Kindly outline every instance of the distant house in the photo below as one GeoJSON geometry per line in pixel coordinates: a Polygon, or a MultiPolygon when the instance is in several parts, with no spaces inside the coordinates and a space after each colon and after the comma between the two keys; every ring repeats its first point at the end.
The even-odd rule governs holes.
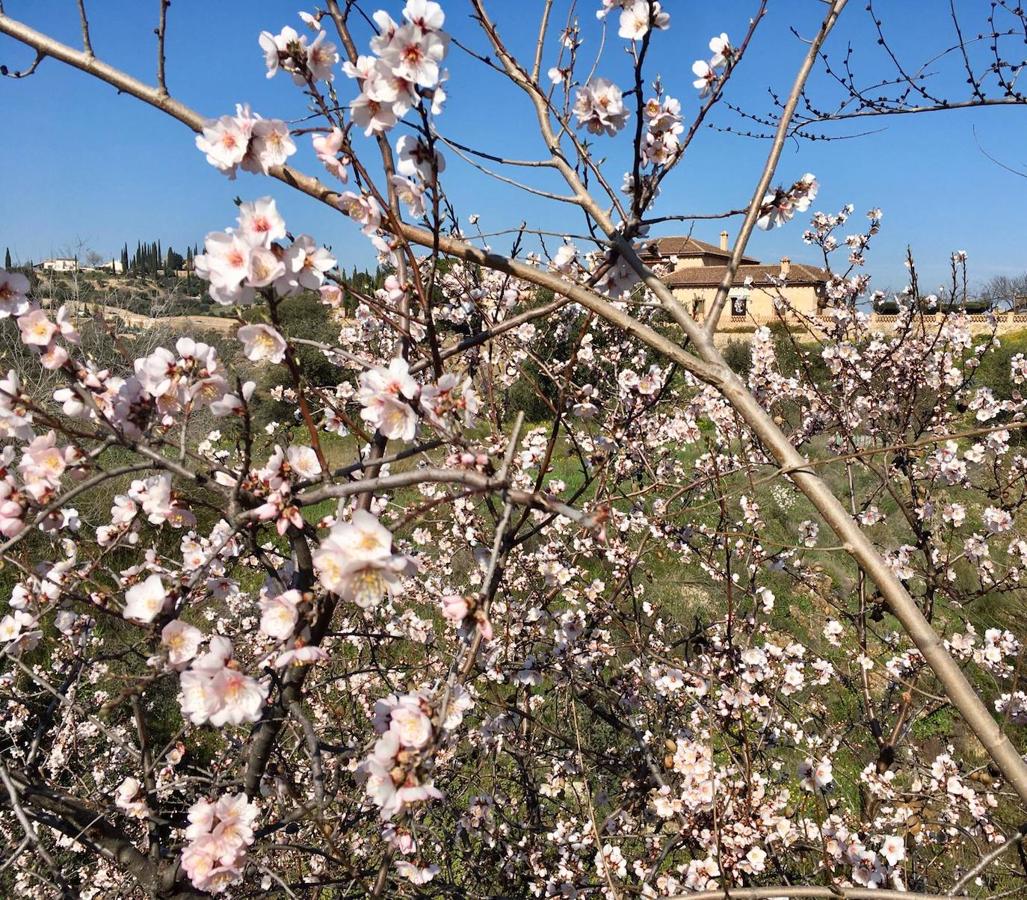
{"type": "Polygon", "coordinates": [[[73,272],[78,271],[79,265],[78,260],[74,258],[51,258],[42,261],[34,266],[34,268],[46,271],[63,272],[73,272]]]}
{"type": "Polygon", "coordinates": [[[124,268],[122,262],[117,259],[111,259],[94,265],[80,266],[80,270],[86,272],[92,272],[110,274],[124,274],[124,268]]]}
{"type": "MultiPolygon", "coordinates": [[[[810,265],[793,263],[785,256],[776,264],[766,264],[744,255],[731,285],[728,301],[718,327],[758,326],[780,320],[773,301],[781,294],[798,314],[815,316],[827,300],[826,286],[830,276],[826,270],[810,265]]],[[[645,263],[671,269],[662,279],[693,316],[701,320],[710,308],[726,272],[731,253],[726,230],[718,246],[689,237],[668,237],[652,239],[642,244],[641,255],[645,263]]]]}

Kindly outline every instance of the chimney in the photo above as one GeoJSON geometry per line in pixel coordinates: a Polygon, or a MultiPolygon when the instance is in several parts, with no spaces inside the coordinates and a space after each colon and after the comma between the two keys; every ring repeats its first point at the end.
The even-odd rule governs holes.
{"type": "Polygon", "coordinates": [[[790,270],[790,258],[786,256],[781,258],[780,269],[780,273],[782,278],[786,278],[789,274],[790,270]]]}
{"type": "Polygon", "coordinates": [[[729,236],[727,230],[722,230],[720,234],[720,249],[724,251],[728,250],[728,240],[729,236]]]}

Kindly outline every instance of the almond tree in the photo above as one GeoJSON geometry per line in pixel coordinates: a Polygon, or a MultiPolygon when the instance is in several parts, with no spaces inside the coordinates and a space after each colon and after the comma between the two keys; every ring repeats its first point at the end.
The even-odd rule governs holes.
{"type": "MultiPolygon", "coordinates": [[[[785,140],[846,113],[854,96],[869,115],[1021,100],[1002,49],[984,66],[952,13],[972,97],[946,102],[892,53],[906,91],[871,102],[847,67],[840,113],[812,106],[807,85],[846,2],[831,2],[773,116],[770,152],[745,205],[727,273],[703,322],[692,317],[643,259],[649,226],[682,216],[657,214],[658,194],[736,78],[767,6],[757,2],[739,43],[714,35],[689,87],[653,76],[646,58],[685,15],[651,0],[602,0],[606,50],[588,60],[575,9],[543,0],[533,47],[510,47],[483,1],[468,0],[473,36],[450,37],[443,8],[427,0],[373,13],[336,1],[259,40],[269,76],[292,79],[307,110],[300,129],[241,105],[208,119],[170,94],[164,48],[170,2],[159,0],[156,84],[145,84],[94,54],[85,2],[79,2],[83,49],[69,47],[0,11],[0,31],[36,53],[17,79],[52,61],[70,65],[175,118],[196,133],[197,164],[263,179],[207,237],[195,271],[239,322],[236,358],[193,336],[100,366],[65,309],[54,310],[23,274],[0,271],[0,310],[21,354],[59,379],[58,389],[30,387],[21,364],[0,381],[0,556],[12,574],[1,633],[7,718],[0,757],[7,887],[24,896],[664,896],[721,897],[949,895],[992,883],[1016,893],[1027,765],[1007,734],[1027,721],[1019,639],[994,612],[1018,603],[1027,547],[1018,524],[1027,466],[1018,449],[1027,361],[1011,358],[1009,397],[981,382],[980,371],[1001,350],[993,333],[975,338],[965,317],[925,311],[911,259],[909,296],[891,334],[873,334],[859,303],[871,288],[861,269],[882,219],[871,209],[865,232],[838,237],[854,210],[814,214],[805,236],[834,268],[825,315],[806,320],[772,287],[787,339],[758,328],[745,376],[727,366],[713,338],[753,228],[783,226],[812,207],[818,183],[810,173],[774,182],[785,140]],[[542,150],[535,160],[510,159],[446,129],[447,59],[458,51],[519,93],[542,150]],[[474,171],[572,212],[579,236],[520,226],[499,254],[476,216],[460,219],[445,180],[474,171]],[[316,238],[286,226],[271,191],[297,190],[357,223],[390,274],[378,291],[344,288],[334,257],[316,238]],[[354,309],[330,344],[295,337],[287,320],[290,300],[314,291],[329,310],[354,309]],[[917,735],[956,711],[961,739],[933,749],[917,735]],[[259,424],[269,376],[295,422],[259,424]],[[338,371],[334,385],[315,383],[302,356],[313,349],[338,371]],[[624,89],[604,73],[626,48],[632,76],[624,89]],[[605,143],[627,146],[630,169],[614,176],[605,143]],[[317,176],[291,165],[308,135],[317,176]]],[[[1023,13],[998,2],[989,18],[990,48],[1016,37],[1023,13]]]]}

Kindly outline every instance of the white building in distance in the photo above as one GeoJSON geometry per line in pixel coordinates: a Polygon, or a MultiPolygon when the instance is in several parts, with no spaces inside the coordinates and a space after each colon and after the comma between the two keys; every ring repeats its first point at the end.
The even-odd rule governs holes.
{"type": "Polygon", "coordinates": [[[78,271],[79,267],[78,260],[74,258],[52,258],[41,261],[33,267],[44,271],[67,272],[73,272],[78,271]]]}

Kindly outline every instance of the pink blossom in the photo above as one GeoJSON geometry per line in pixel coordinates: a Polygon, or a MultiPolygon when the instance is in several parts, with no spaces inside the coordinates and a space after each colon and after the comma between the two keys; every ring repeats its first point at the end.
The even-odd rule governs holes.
{"type": "Polygon", "coordinates": [[[669,27],[670,16],[661,9],[661,4],[655,0],[626,0],[620,16],[618,35],[622,38],[630,40],[641,40],[649,31],[651,22],[653,27],[663,30],[669,27]]]}
{"type": "Polygon", "coordinates": [[[260,717],[264,701],[268,693],[268,686],[231,667],[225,666],[213,677],[210,687],[217,701],[217,708],[209,715],[209,721],[216,726],[257,721],[260,717]]]}
{"type": "Polygon", "coordinates": [[[256,200],[240,204],[238,221],[239,225],[238,234],[253,246],[269,247],[272,241],[284,238],[286,234],[285,222],[277,210],[275,201],[270,197],[263,197],[256,200]]]}
{"type": "Polygon", "coordinates": [[[398,140],[396,146],[398,156],[397,171],[401,174],[411,178],[418,177],[424,181],[429,182],[433,181],[436,173],[442,173],[445,169],[445,159],[438,151],[434,151],[422,140],[412,135],[404,134],[398,140]]]}
{"type": "Polygon", "coordinates": [[[381,220],[381,209],[375,198],[364,195],[358,195],[352,192],[345,192],[339,196],[337,203],[340,209],[348,216],[362,225],[362,231],[368,235],[379,227],[381,220]]]}
{"type": "Polygon", "coordinates": [[[293,155],[297,148],[291,137],[286,123],[280,120],[259,119],[253,123],[251,138],[247,153],[241,164],[245,170],[267,175],[272,167],[284,165],[289,156],[293,155]]]}
{"type": "Polygon", "coordinates": [[[350,161],[348,156],[339,157],[343,147],[345,139],[344,132],[335,126],[327,135],[313,134],[312,139],[312,145],[318,160],[324,165],[328,172],[344,183],[348,182],[348,172],[347,167],[350,161]]]}
{"type": "Polygon", "coordinates": [[[201,798],[189,808],[188,816],[190,824],[186,830],[187,844],[182,853],[182,868],[194,886],[206,892],[219,893],[241,877],[246,850],[254,841],[253,826],[257,816],[257,808],[242,794],[225,794],[213,803],[201,798]]]}
{"type": "Polygon", "coordinates": [[[443,34],[435,32],[424,33],[417,25],[408,24],[398,28],[386,48],[381,53],[382,60],[391,70],[396,77],[409,81],[426,88],[433,88],[439,81],[440,63],[445,55],[448,38],[443,34]]]}
{"type": "Polygon", "coordinates": [[[286,271],[276,286],[280,293],[287,294],[302,290],[318,290],[324,282],[326,274],[336,266],[337,261],[326,249],[317,244],[310,235],[299,235],[286,251],[284,259],[286,271]]]}
{"type": "Polygon", "coordinates": [[[256,362],[270,362],[274,364],[280,363],[284,359],[287,348],[286,342],[278,332],[270,326],[260,323],[240,327],[237,332],[237,337],[243,344],[244,355],[250,360],[256,362]]]}
{"type": "Polygon", "coordinates": [[[441,600],[442,611],[445,618],[454,624],[460,625],[468,614],[470,610],[469,604],[466,598],[460,595],[454,594],[443,596],[441,600]]]}
{"type": "Polygon", "coordinates": [[[37,309],[20,317],[18,321],[22,342],[27,345],[44,347],[48,345],[58,330],[56,325],[50,321],[44,310],[37,309]]]}
{"type": "Polygon", "coordinates": [[[126,601],[123,612],[124,618],[141,623],[150,623],[161,613],[165,606],[167,599],[167,594],[161,578],[153,573],[142,582],[129,588],[125,595],[126,601]]]}
{"type": "Polygon", "coordinates": [[[420,389],[416,381],[409,375],[407,362],[401,357],[394,358],[388,368],[378,368],[367,370],[361,374],[356,398],[362,404],[361,418],[380,430],[383,435],[391,439],[409,441],[413,439],[416,429],[418,418],[415,410],[405,401],[416,398],[420,389]]]}
{"type": "Polygon", "coordinates": [[[28,298],[30,287],[29,280],[20,273],[0,269],[0,318],[5,318],[11,316],[20,316],[27,312],[30,306],[28,298]]]}
{"type": "Polygon", "coordinates": [[[292,637],[298,618],[297,604],[300,599],[299,591],[288,591],[276,597],[263,599],[259,603],[261,611],[260,630],[273,639],[281,641],[292,637]]]}
{"type": "Polygon", "coordinates": [[[198,629],[180,619],[174,619],[162,628],[161,641],[168,651],[168,661],[174,667],[178,668],[182,667],[195,657],[204,636],[198,629]]]}
{"type": "Polygon", "coordinates": [[[413,695],[404,695],[390,711],[390,732],[395,734],[401,745],[416,748],[421,748],[430,740],[433,732],[431,721],[422,709],[420,698],[413,695]]]}
{"type": "Polygon", "coordinates": [[[207,123],[195,141],[197,148],[206,154],[207,162],[234,179],[237,166],[242,163],[248,148],[253,126],[253,119],[240,107],[237,116],[223,116],[207,123]]]}
{"type": "Polygon", "coordinates": [[[335,524],[312,557],[320,582],[325,588],[338,594],[364,608],[379,604],[384,595],[397,591],[401,575],[407,571],[410,563],[405,557],[392,551],[392,536],[374,516],[359,509],[353,515],[351,522],[335,524]]]}
{"type": "Polygon", "coordinates": [[[701,96],[706,96],[711,90],[717,79],[717,73],[711,65],[703,60],[698,60],[693,63],[692,72],[696,77],[693,83],[694,87],[700,91],[701,96]]]}

